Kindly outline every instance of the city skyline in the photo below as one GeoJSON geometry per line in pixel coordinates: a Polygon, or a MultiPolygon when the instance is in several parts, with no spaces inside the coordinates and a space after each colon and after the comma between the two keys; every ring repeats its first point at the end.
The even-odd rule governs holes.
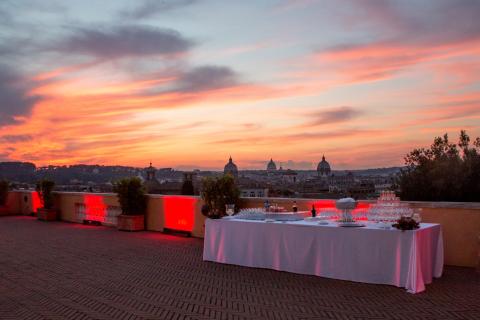
{"type": "Polygon", "coordinates": [[[291,169],[314,169],[324,153],[334,170],[404,166],[403,157],[414,148],[430,146],[433,137],[448,133],[455,142],[460,130],[465,128],[471,137],[480,136],[480,25],[477,21],[480,1],[369,1],[247,1],[240,3],[206,0],[155,1],[103,1],[92,6],[88,2],[26,1],[0,3],[0,161],[29,161],[39,165],[99,164],[144,167],[151,159],[156,167],[222,169],[230,154],[240,169],[263,169],[271,157],[278,165],[291,161],[291,169]]]}

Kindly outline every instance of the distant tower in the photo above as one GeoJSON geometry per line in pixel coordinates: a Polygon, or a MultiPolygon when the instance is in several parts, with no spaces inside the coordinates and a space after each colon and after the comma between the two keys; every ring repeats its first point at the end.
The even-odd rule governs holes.
{"type": "Polygon", "coordinates": [[[326,177],[331,174],[331,169],[329,163],[325,160],[325,156],[322,156],[322,161],[318,164],[317,168],[317,172],[318,176],[325,177],[326,177]]]}
{"type": "Polygon", "coordinates": [[[150,162],[150,166],[146,169],[147,179],[145,180],[150,181],[156,180],[155,179],[156,169],[152,166],[152,162],[150,162]]]}
{"type": "Polygon", "coordinates": [[[276,165],[272,158],[271,158],[270,162],[267,165],[267,172],[275,172],[277,169],[276,165]]]}
{"type": "Polygon", "coordinates": [[[146,181],[144,181],[144,185],[147,191],[147,193],[152,194],[157,194],[161,192],[161,187],[160,183],[156,178],[156,171],[155,167],[153,167],[151,162],[150,161],[150,166],[145,169],[146,175],[146,181]]]}
{"type": "Polygon", "coordinates": [[[238,169],[236,165],[233,161],[231,156],[230,155],[229,162],[225,165],[224,170],[224,174],[230,174],[234,177],[237,178],[238,176],[238,169]]]}

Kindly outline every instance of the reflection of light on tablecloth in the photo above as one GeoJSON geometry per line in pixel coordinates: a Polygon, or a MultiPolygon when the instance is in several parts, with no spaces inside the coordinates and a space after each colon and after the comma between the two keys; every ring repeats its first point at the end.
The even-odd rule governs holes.
{"type": "Polygon", "coordinates": [[[172,196],[163,196],[163,204],[165,224],[165,228],[181,231],[187,231],[191,232],[193,230],[194,220],[194,215],[197,199],[192,197],[172,196]]]}

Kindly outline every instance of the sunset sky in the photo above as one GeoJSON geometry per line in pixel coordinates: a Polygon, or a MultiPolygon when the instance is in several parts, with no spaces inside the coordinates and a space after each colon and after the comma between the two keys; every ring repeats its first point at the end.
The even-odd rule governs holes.
{"type": "Polygon", "coordinates": [[[270,158],[290,169],[313,169],[324,154],[334,170],[403,165],[403,156],[412,148],[430,145],[434,137],[448,132],[455,142],[462,127],[473,137],[480,136],[480,1],[474,0],[377,0],[270,0],[243,1],[217,0],[115,0],[105,1],[1,0],[0,5],[0,161],[31,161],[38,165],[91,164],[147,166],[151,160],[156,167],[221,169],[231,155],[240,169],[264,168],[270,158]]]}

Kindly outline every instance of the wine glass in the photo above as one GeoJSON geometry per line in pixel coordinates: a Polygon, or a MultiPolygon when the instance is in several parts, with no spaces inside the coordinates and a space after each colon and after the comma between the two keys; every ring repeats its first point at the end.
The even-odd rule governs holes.
{"type": "Polygon", "coordinates": [[[416,222],[420,224],[422,219],[421,216],[421,211],[422,209],[418,208],[420,209],[415,209],[412,217],[416,222]]]}
{"type": "Polygon", "coordinates": [[[232,216],[234,214],[234,210],[235,206],[234,204],[226,204],[226,213],[228,216],[232,216]]]}

